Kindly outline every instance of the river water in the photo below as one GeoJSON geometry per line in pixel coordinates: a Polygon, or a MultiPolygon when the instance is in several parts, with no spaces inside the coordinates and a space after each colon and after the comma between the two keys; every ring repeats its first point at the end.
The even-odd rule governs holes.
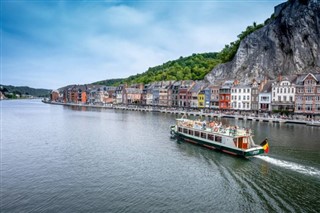
{"type": "Polygon", "coordinates": [[[320,212],[320,128],[301,125],[276,124],[228,119],[222,120],[243,127],[251,127],[254,131],[256,144],[265,138],[269,137],[270,153],[266,156],[262,156],[245,159],[235,157],[191,144],[170,139],[169,126],[175,123],[175,115],[166,114],[102,109],[92,109],[43,104],[38,100],[20,100],[16,101],[1,101],[1,212],[214,212],[320,212]]]}

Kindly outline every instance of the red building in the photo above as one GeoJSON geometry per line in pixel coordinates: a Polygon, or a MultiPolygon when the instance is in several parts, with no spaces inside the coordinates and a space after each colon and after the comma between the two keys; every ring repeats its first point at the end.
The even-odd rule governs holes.
{"type": "Polygon", "coordinates": [[[57,90],[53,90],[50,95],[50,100],[56,102],[59,100],[59,91],[57,90]]]}
{"type": "Polygon", "coordinates": [[[231,87],[238,84],[240,82],[237,80],[228,80],[227,82],[226,80],[220,88],[219,91],[219,109],[231,109],[231,87]]]}
{"type": "Polygon", "coordinates": [[[179,88],[178,93],[178,102],[179,107],[189,107],[188,100],[188,92],[190,88],[194,85],[194,81],[190,80],[185,80],[187,81],[182,81],[182,82],[179,88]]]}

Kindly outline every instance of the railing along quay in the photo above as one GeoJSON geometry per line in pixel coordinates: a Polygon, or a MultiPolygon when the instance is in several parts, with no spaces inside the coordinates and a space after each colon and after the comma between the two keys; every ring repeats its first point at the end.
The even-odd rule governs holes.
{"type": "Polygon", "coordinates": [[[213,118],[232,118],[238,120],[246,120],[262,122],[278,123],[297,124],[302,124],[312,126],[316,126],[320,127],[320,122],[301,120],[286,119],[270,117],[255,116],[239,115],[230,114],[222,113],[211,113],[195,111],[174,110],[172,109],[160,109],[153,107],[148,107],[126,106],[118,106],[112,105],[114,106],[108,105],[109,106],[103,105],[80,104],[70,103],[65,103],[45,101],[41,101],[48,104],[83,107],[96,108],[112,109],[121,110],[134,111],[149,112],[156,112],[180,115],[195,116],[213,118]]]}

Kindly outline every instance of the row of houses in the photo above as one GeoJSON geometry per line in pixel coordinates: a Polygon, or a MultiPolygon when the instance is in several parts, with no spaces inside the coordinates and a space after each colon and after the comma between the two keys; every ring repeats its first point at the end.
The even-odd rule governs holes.
{"type": "Polygon", "coordinates": [[[266,111],[266,112],[274,110],[308,114],[320,114],[320,74],[312,73],[287,76],[280,76],[276,79],[271,80],[265,79],[257,79],[247,83],[243,83],[236,80],[221,80],[213,85],[202,81],[193,81],[189,80],[179,81],[166,81],[154,82],[146,85],[140,84],[134,84],[129,86],[125,84],[116,87],[96,85],[73,85],[57,90],[51,92],[51,101],[70,103],[97,104],[137,105],[167,107],[200,108],[206,108],[224,110],[266,111]]]}

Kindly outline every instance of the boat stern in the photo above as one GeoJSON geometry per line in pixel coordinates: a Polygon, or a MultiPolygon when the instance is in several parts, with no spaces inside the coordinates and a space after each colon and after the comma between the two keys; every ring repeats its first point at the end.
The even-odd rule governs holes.
{"type": "Polygon", "coordinates": [[[247,150],[244,154],[244,157],[250,157],[263,154],[265,153],[264,149],[262,147],[260,148],[251,149],[247,150]]]}

